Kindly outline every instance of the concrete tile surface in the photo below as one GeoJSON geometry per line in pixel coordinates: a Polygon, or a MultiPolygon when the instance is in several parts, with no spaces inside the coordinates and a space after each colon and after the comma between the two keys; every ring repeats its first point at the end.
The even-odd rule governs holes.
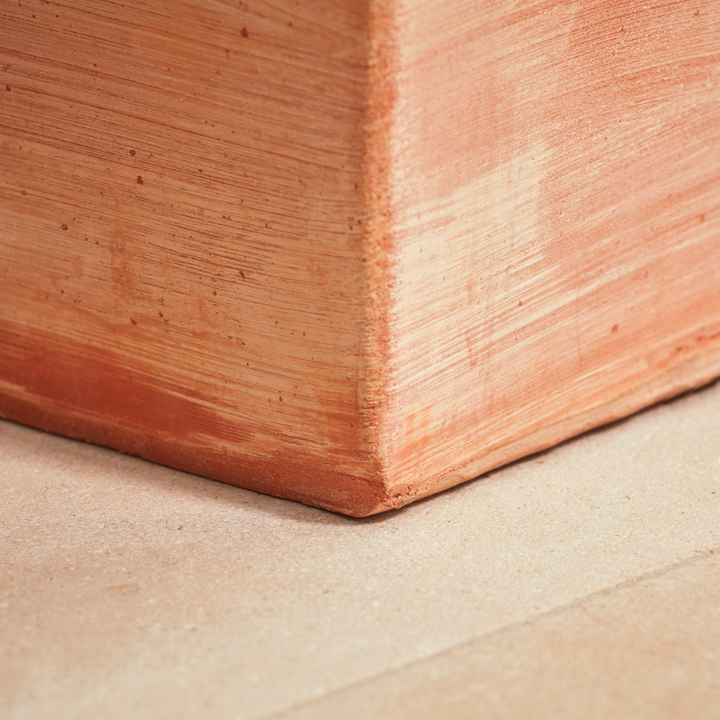
{"type": "Polygon", "coordinates": [[[701,555],[641,578],[480,637],[460,647],[275,715],[276,720],[311,720],[370,718],[456,719],[485,718],[606,718],[635,720],[665,718],[720,718],[720,552],[701,555]]]}
{"type": "Polygon", "coordinates": [[[0,718],[163,718],[364,717],[469,717],[481,708],[485,717],[510,717],[535,709],[537,717],[559,715],[596,694],[593,717],[622,715],[630,686],[636,682],[636,706],[654,709],[652,717],[720,716],[715,668],[719,666],[717,556],[720,545],[720,384],[715,384],[396,512],[358,521],[206,480],[99,448],[0,421],[0,718]],[[508,701],[519,686],[527,703],[508,701]]]}

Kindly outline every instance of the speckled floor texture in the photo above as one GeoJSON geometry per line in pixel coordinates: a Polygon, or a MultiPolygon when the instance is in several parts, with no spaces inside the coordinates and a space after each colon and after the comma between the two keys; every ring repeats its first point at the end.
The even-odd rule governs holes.
{"type": "Polygon", "coordinates": [[[335,718],[720,718],[720,384],[715,384],[396,512],[358,521],[203,479],[106,450],[0,421],[0,718],[57,720],[335,718]]]}

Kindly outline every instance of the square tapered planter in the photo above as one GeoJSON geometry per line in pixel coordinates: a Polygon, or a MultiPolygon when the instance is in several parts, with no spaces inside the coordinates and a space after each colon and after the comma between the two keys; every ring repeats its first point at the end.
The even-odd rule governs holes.
{"type": "Polygon", "coordinates": [[[400,506],[720,376],[720,1],[705,0],[653,6],[640,1],[392,0],[235,1],[165,0],[30,2],[0,4],[0,416],[242,486],[361,517],[400,506]]]}

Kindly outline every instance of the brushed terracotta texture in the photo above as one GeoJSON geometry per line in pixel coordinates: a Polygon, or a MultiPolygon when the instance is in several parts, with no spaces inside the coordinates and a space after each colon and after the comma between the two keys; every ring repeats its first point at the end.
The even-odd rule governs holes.
{"type": "Polygon", "coordinates": [[[346,0],[227,2],[216,0],[132,0],[122,5],[92,0],[2,3],[0,10],[0,416],[110,447],[213,478],[360,517],[400,506],[720,376],[720,3],[714,0],[655,5],[629,0],[519,2],[512,0],[346,0]]]}

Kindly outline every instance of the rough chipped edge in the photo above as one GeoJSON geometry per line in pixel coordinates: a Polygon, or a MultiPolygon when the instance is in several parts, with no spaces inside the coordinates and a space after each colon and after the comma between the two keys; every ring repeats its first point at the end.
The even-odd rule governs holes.
{"type": "Polygon", "coordinates": [[[392,358],[391,293],[394,277],[393,259],[395,255],[395,243],[391,185],[393,162],[391,143],[397,97],[397,51],[395,42],[394,19],[395,0],[367,0],[365,38],[367,57],[367,73],[363,123],[365,142],[363,162],[363,198],[366,222],[362,261],[366,280],[366,325],[361,348],[361,376],[359,391],[361,396],[364,439],[373,460],[373,490],[378,493],[376,498],[377,506],[369,515],[386,508],[390,464],[387,450],[388,386],[392,358]]]}

